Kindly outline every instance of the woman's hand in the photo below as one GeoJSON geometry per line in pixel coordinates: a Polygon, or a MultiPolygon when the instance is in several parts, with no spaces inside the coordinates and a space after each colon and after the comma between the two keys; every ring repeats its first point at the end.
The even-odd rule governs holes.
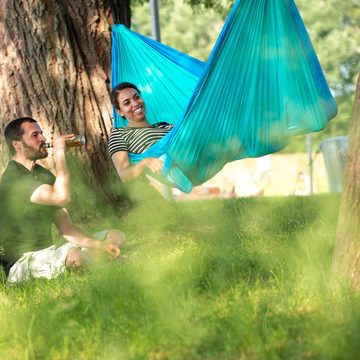
{"type": "Polygon", "coordinates": [[[138,178],[142,173],[148,169],[155,174],[160,174],[164,166],[164,162],[157,158],[146,158],[133,165],[130,162],[128,153],[125,151],[119,151],[112,155],[112,160],[119,176],[123,182],[127,182],[132,181],[138,178]]]}
{"type": "Polygon", "coordinates": [[[161,160],[157,158],[146,158],[141,161],[145,167],[152,171],[154,173],[159,174],[161,173],[164,166],[164,162],[161,160]]]}

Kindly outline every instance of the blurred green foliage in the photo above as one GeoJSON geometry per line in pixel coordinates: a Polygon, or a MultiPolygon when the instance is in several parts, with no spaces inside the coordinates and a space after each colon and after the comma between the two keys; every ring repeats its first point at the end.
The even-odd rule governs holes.
{"type": "MultiPolygon", "coordinates": [[[[213,8],[202,11],[198,8],[193,9],[180,1],[167,0],[166,5],[160,5],[161,37],[162,42],[181,51],[201,60],[206,61],[212,49],[224,23],[225,17],[216,12],[213,8]]],[[[147,36],[151,36],[151,28],[149,4],[145,3],[144,5],[133,8],[132,29],[147,36]]]]}
{"type": "Polygon", "coordinates": [[[335,91],[335,95],[343,95],[349,92],[353,92],[357,76],[359,72],[360,60],[360,0],[316,0],[298,0],[297,4],[300,11],[309,31],[311,38],[328,80],[330,87],[335,91]]]}
{"type": "Polygon", "coordinates": [[[239,359],[357,359],[360,348],[360,297],[357,291],[344,288],[336,290],[329,285],[330,272],[340,197],[334,196],[252,198],[169,203],[154,193],[145,195],[137,192],[133,210],[120,219],[114,214],[101,218],[97,213],[108,206],[105,202],[82,227],[89,230],[110,226],[122,229],[128,236],[121,253],[125,256],[122,260],[94,268],[82,276],[67,273],[51,281],[40,279],[13,285],[0,282],[0,329],[0,359],[239,359]]]}
{"type": "MultiPolygon", "coordinates": [[[[360,66],[360,0],[297,0],[296,3],[306,26],[330,87],[336,99],[339,110],[337,117],[330,122],[326,129],[313,135],[313,144],[317,144],[322,140],[334,136],[347,134],[352,112],[352,107],[356,82],[360,66]]],[[[206,61],[214,45],[233,2],[232,0],[186,0],[182,1],[168,0],[159,0],[159,5],[161,28],[161,41],[166,44],[199,59],[206,61]]],[[[132,29],[147,36],[151,36],[151,27],[149,5],[147,1],[132,0],[132,29]]],[[[290,145],[286,148],[284,152],[306,152],[306,143],[304,135],[293,139],[290,145]]]]}

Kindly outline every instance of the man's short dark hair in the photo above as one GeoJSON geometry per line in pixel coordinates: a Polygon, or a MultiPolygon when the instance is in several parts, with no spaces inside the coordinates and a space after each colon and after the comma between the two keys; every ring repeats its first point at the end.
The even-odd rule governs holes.
{"type": "Polygon", "coordinates": [[[113,88],[110,95],[111,99],[111,102],[115,108],[115,109],[120,110],[120,108],[118,100],[118,94],[124,89],[128,88],[132,88],[136,90],[140,95],[141,93],[137,86],[132,83],[128,82],[121,82],[113,88]]]}
{"type": "Polygon", "coordinates": [[[24,132],[22,128],[22,124],[25,123],[36,123],[38,122],[34,119],[29,117],[23,117],[15,119],[8,123],[4,130],[5,139],[11,155],[15,155],[15,150],[12,144],[12,140],[16,140],[20,141],[24,132]]]}

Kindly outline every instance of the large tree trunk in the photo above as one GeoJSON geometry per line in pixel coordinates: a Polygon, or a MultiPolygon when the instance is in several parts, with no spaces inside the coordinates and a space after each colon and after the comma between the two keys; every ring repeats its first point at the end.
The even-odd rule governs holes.
{"type": "Polygon", "coordinates": [[[333,262],[333,274],[335,278],[341,277],[353,286],[360,289],[360,76],[358,81],[353,110],[352,123],[351,121],[349,140],[349,152],[345,172],[344,189],[342,197],[337,232],[337,239],[333,262]]]}
{"type": "MultiPolygon", "coordinates": [[[[12,1],[0,0],[0,89],[1,99],[0,116],[1,126],[0,147],[4,149],[3,129],[7,122],[16,117],[29,116],[38,120],[47,138],[51,138],[61,133],[85,133],[88,141],[86,149],[80,150],[79,155],[89,178],[95,183],[104,184],[111,165],[107,153],[107,140],[112,124],[112,110],[109,98],[110,82],[111,28],[113,21],[111,9],[115,12],[117,21],[130,26],[130,0],[61,0],[42,0],[12,1]]],[[[0,174],[7,161],[3,150],[0,157],[0,174]]],[[[50,156],[47,164],[52,166],[50,156]]]]}

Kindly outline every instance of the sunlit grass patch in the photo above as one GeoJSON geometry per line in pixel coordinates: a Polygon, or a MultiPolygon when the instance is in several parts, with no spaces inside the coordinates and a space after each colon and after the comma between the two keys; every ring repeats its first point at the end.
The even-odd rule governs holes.
{"type": "Polygon", "coordinates": [[[99,359],[221,359],[297,358],[322,359],[345,357],[353,358],[359,351],[360,296],[347,289],[336,293],[329,287],[329,277],[339,201],[339,197],[323,196],[304,198],[267,198],[178,203],[163,202],[135,203],[131,211],[120,217],[115,214],[105,219],[82,223],[85,228],[96,229],[104,225],[119,228],[128,234],[122,253],[125,257],[120,261],[93,268],[82,277],[67,273],[54,280],[33,280],[17,285],[1,284],[0,311],[1,327],[7,330],[0,333],[0,355],[7,354],[4,358],[99,359]]]}

